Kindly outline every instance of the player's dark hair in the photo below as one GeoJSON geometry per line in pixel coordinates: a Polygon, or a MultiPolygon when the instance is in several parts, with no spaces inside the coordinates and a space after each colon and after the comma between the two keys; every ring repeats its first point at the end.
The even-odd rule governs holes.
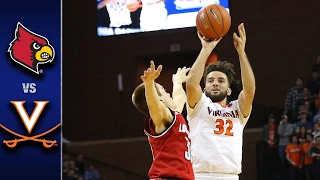
{"type": "Polygon", "coordinates": [[[220,61],[212,63],[205,67],[204,73],[203,75],[204,83],[206,83],[207,75],[213,71],[219,71],[225,74],[226,74],[227,78],[228,78],[229,86],[233,83],[234,79],[235,72],[234,69],[234,65],[226,61],[220,61]]]}
{"type": "MultiPolygon", "coordinates": [[[[145,92],[145,87],[143,82],[142,84],[138,85],[135,89],[132,95],[132,101],[135,107],[142,113],[147,116],[149,116],[149,109],[146,101],[145,92]]],[[[156,85],[155,86],[155,87],[159,96],[161,96],[161,94],[158,89],[156,85]]]]}

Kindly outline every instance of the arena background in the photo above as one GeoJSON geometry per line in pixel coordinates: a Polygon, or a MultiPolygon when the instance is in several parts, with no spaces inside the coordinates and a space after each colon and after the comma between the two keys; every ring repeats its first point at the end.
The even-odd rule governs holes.
{"type": "MultiPolygon", "coordinates": [[[[191,66],[202,46],[197,37],[195,28],[189,28],[174,30],[107,37],[97,37],[97,13],[95,1],[82,1],[70,0],[63,2],[63,137],[72,142],[66,145],[64,151],[71,153],[80,153],[97,163],[102,172],[112,179],[145,179],[150,164],[152,160],[150,149],[143,131],[143,117],[134,107],[131,102],[131,94],[136,85],[141,82],[139,77],[144,68],[148,67],[149,60],[153,59],[157,65],[162,63],[164,67],[159,82],[170,90],[172,86],[169,80],[177,68],[181,66],[191,66]],[[118,89],[118,76],[122,76],[122,92],[118,89]],[[171,46],[180,47],[180,51],[170,52],[171,46]]],[[[278,2],[268,1],[230,0],[229,4],[232,20],[232,24],[230,30],[216,48],[219,60],[227,60],[235,63],[237,74],[237,86],[241,87],[238,57],[232,43],[232,33],[237,31],[237,26],[244,21],[247,37],[246,51],[256,78],[256,95],[254,101],[253,111],[244,133],[243,172],[239,179],[257,180],[256,143],[260,136],[261,128],[267,121],[268,113],[274,113],[278,121],[283,108],[287,91],[295,85],[295,77],[301,76],[307,81],[311,76],[311,68],[320,52],[320,20],[319,1],[290,1],[278,2]]]]}

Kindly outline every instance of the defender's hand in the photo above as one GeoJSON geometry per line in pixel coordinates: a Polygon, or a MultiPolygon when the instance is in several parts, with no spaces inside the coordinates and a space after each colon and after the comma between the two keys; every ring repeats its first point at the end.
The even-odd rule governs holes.
{"type": "Polygon", "coordinates": [[[172,75],[172,82],[175,84],[181,84],[185,82],[189,79],[191,75],[190,74],[186,75],[187,73],[188,71],[189,73],[190,68],[183,67],[182,69],[180,68],[179,67],[176,73],[172,75]]]}
{"type": "Polygon", "coordinates": [[[149,82],[154,80],[158,78],[162,70],[162,65],[159,65],[157,69],[155,69],[155,65],[153,61],[151,59],[150,63],[150,67],[146,70],[145,70],[143,75],[140,77],[144,83],[149,82]]]}

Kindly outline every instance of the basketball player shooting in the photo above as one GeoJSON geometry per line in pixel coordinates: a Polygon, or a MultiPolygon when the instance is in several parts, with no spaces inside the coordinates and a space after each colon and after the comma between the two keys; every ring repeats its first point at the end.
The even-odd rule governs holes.
{"type": "Polygon", "coordinates": [[[194,180],[194,176],[192,166],[190,161],[191,157],[190,148],[189,128],[185,119],[180,113],[183,109],[186,99],[182,85],[190,76],[185,74],[191,69],[187,68],[178,69],[176,74],[172,76],[173,84],[173,99],[171,98],[169,93],[167,93],[163,86],[155,82],[162,70],[162,66],[160,64],[156,70],[153,61],[150,61],[150,66],[141,77],[143,83],[138,86],[134,91],[132,97],[133,103],[138,110],[147,116],[144,131],[147,136],[153,155],[153,161],[148,174],[149,178],[154,180],[175,179],[194,180]]]}
{"type": "Polygon", "coordinates": [[[205,64],[211,52],[221,40],[207,41],[197,33],[203,47],[200,52],[190,71],[194,75],[186,82],[187,100],[188,104],[187,109],[190,130],[192,161],[194,171],[196,179],[214,180],[219,179],[238,180],[241,172],[242,150],[243,129],[249,118],[255,93],[255,80],[253,72],[245,52],[246,36],[244,25],[243,23],[238,26],[239,36],[233,32],[233,43],[239,57],[241,76],[243,88],[239,95],[237,100],[227,103],[227,98],[231,93],[230,86],[234,79],[233,75],[235,74],[232,64],[225,61],[220,61],[208,65],[205,69],[205,64]],[[200,85],[202,74],[205,82],[203,93],[200,85]]]}

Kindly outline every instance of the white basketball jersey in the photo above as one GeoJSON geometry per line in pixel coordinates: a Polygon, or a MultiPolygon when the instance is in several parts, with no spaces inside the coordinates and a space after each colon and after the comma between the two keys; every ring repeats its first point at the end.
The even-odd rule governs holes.
{"type": "MultiPolygon", "coordinates": [[[[143,4],[140,17],[140,25],[141,31],[152,31],[161,30],[166,22],[168,13],[166,8],[165,7],[165,3],[162,1],[159,2],[154,4],[147,4],[151,2],[150,0],[142,0],[142,4],[143,4]]],[[[155,0],[153,0],[154,3],[155,0]]]]}
{"type": "Polygon", "coordinates": [[[108,11],[110,19],[110,27],[119,27],[123,25],[129,25],[132,23],[130,14],[130,10],[126,7],[125,2],[124,0],[119,0],[115,1],[112,1],[106,5],[106,7],[108,11]]]}
{"type": "Polygon", "coordinates": [[[187,108],[188,114],[187,118],[189,122],[190,130],[191,146],[192,162],[195,175],[196,173],[214,173],[237,174],[241,174],[242,148],[242,140],[244,127],[249,117],[244,118],[239,107],[238,100],[232,101],[224,107],[219,103],[214,103],[203,93],[201,98],[194,109],[191,109],[188,105],[187,108]]]}

